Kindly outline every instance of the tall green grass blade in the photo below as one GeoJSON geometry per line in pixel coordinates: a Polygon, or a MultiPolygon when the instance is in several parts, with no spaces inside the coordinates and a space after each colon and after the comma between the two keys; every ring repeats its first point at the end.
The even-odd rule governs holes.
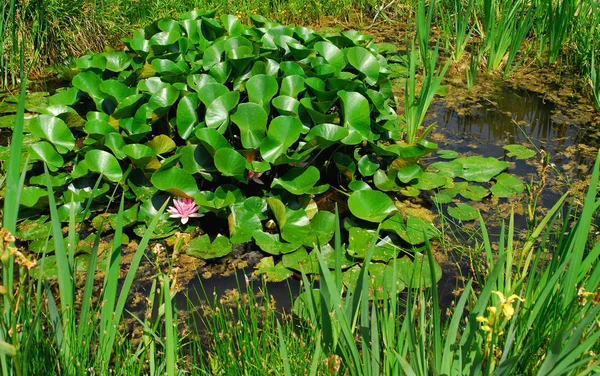
{"type": "Polygon", "coordinates": [[[174,328],[177,324],[174,320],[172,300],[171,301],[170,282],[169,276],[163,274],[163,282],[164,288],[163,288],[165,320],[166,343],[165,347],[166,357],[166,372],[168,376],[175,376],[176,372],[176,363],[177,339],[174,328]]]}
{"type": "Polygon", "coordinates": [[[285,342],[279,321],[277,323],[277,329],[279,341],[280,349],[280,354],[283,362],[284,368],[284,374],[287,376],[292,376],[292,374],[286,346],[285,342]]]}
{"type": "MultiPolygon", "coordinates": [[[[77,338],[81,341],[87,342],[88,339],[91,338],[91,331],[94,326],[91,321],[91,305],[95,276],[98,252],[101,237],[101,233],[99,230],[95,238],[90,256],[88,269],[86,275],[86,279],[84,287],[81,309],[79,317],[79,324],[77,332],[77,338]]],[[[71,208],[75,207],[72,204],[71,208]]]]}
{"type": "MultiPolygon", "coordinates": [[[[99,357],[101,364],[102,373],[107,371],[116,335],[117,326],[121,319],[126,301],[142,257],[152,234],[156,227],[160,218],[168,203],[168,199],[158,211],[141,240],[135,253],[130,265],[129,270],[123,283],[116,306],[112,315],[106,314],[101,317],[100,327],[105,329],[101,332],[99,342],[100,342],[99,357]]],[[[118,280],[110,280],[107,285],[118,283],[118,280]]],[[[119,245],[115,244],[116,248],[119,245]]]]}
{"type": "Polygon", "coordinates": [[[315,335],[315,344],[311,366],[309,374],[311,376],[316,376],[318,373],[319,364],[321,361],[321,354],[322,350],[321,341],[321,332],[316,330],[315,335]]]}

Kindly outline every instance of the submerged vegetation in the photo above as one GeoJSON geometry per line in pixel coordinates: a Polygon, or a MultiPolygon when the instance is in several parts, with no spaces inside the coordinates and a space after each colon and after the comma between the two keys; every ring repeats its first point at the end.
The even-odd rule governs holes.
{"type": "MultiPolygon", "coordinates": [[[[3,102],[1,124],[10,124],[10,146],[0,146],[4,206],[0,255],[2,260],[0,360],[3,375],[48,374],[349,374],[353,375],[440,374],[583,374],[599,372],[600,248],[596,238],[600,153],[592,172],[586,197],[577,201],[573,188],[542,217],[535,212],[544,183],[523,185],[506,160],[441,150],[428,139],[435,123],[425,126],[425,118],[435,95],[447,94],[442,82],[451,65],[467,60],[467,86],[472,87],[480,67],[507,77],[533,57],[541,65],[567,64],[581,71],[596,107],[600,107],[597,33],[600,22],[593,1],[419,1],[413,4],[328,2],[242,3],[222,13],[224,4],[113,2],[11,1],[1,7],[0,40],[4,49],[0,63],[4,85],[20,83],[21,92],[3,102]],[[213,263],[245,245],[261,251],[254,274],[262,277],[262,291],[254,295],[247,280],[230,298],[194,306],[191,292],[181,293],[173,264],[182,253],[213,263]],[[318,31],[302,26],[286,25],[255,14],[276,15],[283,21],[346,15],[351,12],[362,23],[416,16],[413,33],[402,47],[380,42],[360,31],[318,31]],[[518,240],[513,214],[495,238],[488,234],[486,220],[470,203],[489,199],[499,203],[528,189],[525,237],[518,240]],[[433,246],[448,249],[468,248],[469,276],[456,285],[455,302],[441,302],[437,286],[443,275],[433,246]],[[264,284],[295,277],[303,279],[303,290],[288,314],[278,314],[264,284]],[[53,93],[26,94],[28,78],[40,66],[55,63],[67,85],[53,93]],[[136,275],[144,258],[156,267],[143,312],[127,312],[136,275]],[[479,223],[466,230],[474,241],[464,245],[446,235],[445,213],[460,223],[479,223]],[[103,35],[129,33],[119,49],[105,48],[103,35]],[[437,214],[409,203],[424,196],[440,208],[437,214]],[[189,312],[178,310],[175,294],[186,295],[189,312]],[[133,250],[122,272],[125,244],[133,250]],[[217,11],[190,10],[199,5],[212,7],[217,11]]],[[[526,161],[537,154],[523,145],[504,145],[508,158],[526,161]]],[[[550,166],[545,153],[541,174],[550,166]]]]}

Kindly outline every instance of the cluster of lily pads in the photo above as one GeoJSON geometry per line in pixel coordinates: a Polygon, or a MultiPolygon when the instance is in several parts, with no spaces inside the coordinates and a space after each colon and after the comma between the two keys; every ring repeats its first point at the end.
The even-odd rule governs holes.
{"type": "MultiPolygon", "coordinates": [[[[334,234],[335,216],[325,204],[332,196],[342,209],[346,207],[344,226],[347,232],[344,263],[349,282],[378,227],[382,230],[372,259],[378,265],[370,271],[383,273],[389,261],[398,262],[405,276],[422,258],[405,256],[439,233],[430,221],[407,212],[397,199],[431,190],[439,203],[449,203],[457,195],[478,200],[490,194],[504,197],[522,189],[506,171],[508,163],[491,158],[461,157],[451,153],[440,154],[448,159],[423,168],[418,160],[438,147],[422,138],[412,145],[404,143],[404,119],[396,113],[392,84],[408,72],[393,45],[375,43],[370,36],[354,31],[321,34],[305,27],[280,25],[257,15],[252,17],[253,26],[244,25],[231,14],[216,18],[214,12],[193,11],[177,19],[161,19],[124,40],[127,50],[90,54],[78,59],[71,75],[71,85],[28,109],[39,114],[26,122],[30,174],[22,196],[23,216],[41,214],[48,205],[41,161],[50,169],[62,222],[74,206],[78,221],[124,194],[128,203],[124,225],[140,236],[165,201],[177,198],[192,199],[203,218],[192,218],[184,225],[163,213],[155,238],[167,238],[179,231],[204,231],[184,246],[186,253],[206,259],[227,256],[235,244],[253,242],[267,255],[256,267],[271,280],[283,280],[299,269],[311,274],[318,271],[315,250],[319,243],[326,258],[333,262],[333,249],[328,245],[334,234]],[[468,182],[489,182],[496,179],[491,190],[468,182]]],[[[18,235],[24,240],[38,239],[48,233],[47,215],[23,221],[18,235]]],[[[115,214],[96,214],[91,223],[101,232],[115,226],[115,214]]],[[[41,251],[41,245],[32,240],[31,249],[41,251]]],[[[421,282],[430,285],[432,278],[422,278],[421,282]]]]}

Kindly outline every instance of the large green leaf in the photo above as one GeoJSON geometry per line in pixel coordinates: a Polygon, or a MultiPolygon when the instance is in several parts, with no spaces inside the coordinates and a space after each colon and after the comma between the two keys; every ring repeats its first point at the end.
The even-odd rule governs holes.
{"type": "Polygon", "coordinates": [[[103,81],[100,85],[100,90],[109,96],[116,102],[114,103],[120,103],[124,99],[132,95],[136,94],[134,89],[129,88],[128,86],[117,80],[112,79],[103,81]]]}
{"type": "Polygon", "coordinates": [[[313,146],[317,146],[321,148],[326,148],[332,145],[348,136],[349,132],[347,128],[344,128],[334,124],[326,123],[322,123],[324,124],[319,124],[311,128],[310,132],[305,136],[309,144],[313,146]]]}
{"type": "Polygon", "coordinates": [[[208,128],[215,128],[222,134],[225,132],[229,123],[229,113],[238,105],[239,97],[239,91],[234,91],[225,93],[216,98],[213,102],[208,105],[206,112],[205,121],[208,128]]]}
{"type": "MultiPolygon", "coordinates": [[[[40,200],[40,199],[44,198],[48,196],[47,189],[39,187],[31,186],[22,187],[22,191],[20,200],[20,204],[27,207],[34,207],[40,200]]],[[[46,206],[47,204],[47,200],[42,200],[45,201],[46,206]]]]}
{"type": "Polygon", "coordinates": [[[231,121],[237,125],[240,130],[240,139],[243,147],[249,149],[254,149],[259,148],[261,143],[266,136],[266,128],[268,115],[260,105],[255,103],[243,103],[238,105],[236,111],[231,114],[231,121]]]}
{"type": "Polygon", "coordinates": [[[306,238],[310,232],[310,220],[305,210],[303,209],[293,210],[288,208],[286,211],[286,217],[285,224],[280,227],[281,238],[291,243],[302,243],[306,238]]]}
{"type": "Polygon", "coordinates": [[[196,137],[200,140],[202,144],[211,155],[214,155],[216,151],[222,148],[232,148],[231,144],[228,141],[225,137],[214,129],[210,128],[199,128],[195,133],[196,137]]]}
{"type": "Polygon", "coordinates": [[[517,177],[513,175],[507,173],[503,173],[495,178],[496,182],[490,189],[493,195],[497,197],[510,197],[516,194],[523,192],[525,187],[522,181],[517,177]]]}
{"type": "Polygon", "coordinates": [[[201,173],[207,180],[211,180],[212,176],[208,171],[215,171],[215,169],[213,158],[207,150],[201,145],[188,145],[180,149],[181,153],[180,161],[184,170],[190,174],[201,173]]]}
{"type": "Polygon", "coordinates": [[[111,116],[117,119],[133,116],[142,104],[145,98],[144,94],[134,94],[119,101],[114,111],[111,116]]]}
{"type": "Polygon", "coordinates": [[[474,220],[478,218],[479,214],[477,210],[471,206],[463,203],[457,203],[455,207],[449,206],[448,209],[448,214],[454,218],[460,220],[474,220]]]}
{"type": "Polygon", "coordinates": [[[198,125],[198,110],[200,103],[200,101],[197,94],[189,94],[182,98],[178,103],[176,116],[177,130],[180,137],[185,140],[188,139],[193,132],[194,127],[198,125]]]}
{"type": "Polygon", "coordinates": [[[222,257],[228,255],[232,250],[232,244],[226,236],[219,235],[211,242],[209,235],[207,234],[195,238],[190,241],[185,248],[186,254],[203,259],[212,259],[222,257]]]}
{"type": "Polygon", "coordinates": [[[271,188],[282,188],[293,194],[298,195],[309,193],[320,178],[320,174],[318,168],[310,166],[306,168],[293,167],[280,177],[273,179],[271,186],[271,188]]]}
{"type": "Polygon", "coordinates": [[[439,232],[435,226],[430,222],[421,218],[410,216],[408,216],[405,221],[400,214],[397,214],[382,223],[381,229],[393,232],[400,236],[403,240],[412,245],[417,245],[425,242],[425,238],[430,239],[439,235],[439,232]]]}
{"type": "Polygon", "coordinates": [[[448,163],[452,164],[457,163],[461,168],[457,176],[458,176],[468,181],[483,182],[489,182],[494,177],[503,171],[509,168],[510,166],[509,162],[504,161],[500,161],[492,157],[472,156],[460,158],[448,163]]]}
{"type": "Polygon", "coordinates": [[[285,96],[296,98],[298,97],[298,94],[305,90],[305,78],[300,75],[288,75],[283,78],[281,82],[280,95],[285,96]]]}
{"type": "Polygon", "coordinates": [[[320,41],[314,44],[315,50],[322,56],[323,56],[328,63],[335,68],[337,73],[341,72],[344,67],[345,67],[346,63],[343,51],[336,46],[332,43],[327,41],[320,41]]]}
{"type": "Polygon", "coordinates": [[[245,173],[248,162],[240,153],[230,148],[221,148],[216,151],[214,155],[214,163],[216,168],[225,176],[233,177],[242,182],[246,182],[246,177],[245,173]]]}
{"type": "Polygon", "coordinates": [[[96,101],[101,100],[107,97],[107,96],[101,89],[102,80],[96,73],[89,71],[78,73],[72,80],[72,85],[76,88],[90,96],[90,97],[96,101]]]}
{"type": "Polygon", "coordinates": [[[287,279],[293,275],[293,271],[289,269],[284,267],[282,263],[275,265],[272,255],[262,259],[255,267],[255,274],[265,274],[265,281],[276,282],[281,282],[287,279]]]}
{"type": "Polygon", "coordinates": [[[52,145],[45,141],[41,141],[31,145],[31,154],[32,160],[41,160],[47,163],[50,170],[54,171],[64,165],[64,160],[62,156],[58,153],[52,145]]]}
{"type": "Polygon", "coordinates": [[[246,89],[249,101],[256,103],[263,107],[266,113],[270,113],[270,101],[277,93],[279,89],[276,79],[271,76],[262,74],[251,77],[246,84],[246,89]]]}
{"type": "Polygon", "coordinates": [[[372,134],[370,125],[371,121],[370,116],[370,110],[368,100],[363,96],[356,92],[339,91],[338,94],[342,102],[343,124],[349,131],[349,134],[342,142],[346,144],[356,144],[362,141],[370,138],[372,134]]]}
{"type": "Polygon", "coordinates": [[[352,193],[348,200],[348,207],[351,213],[358,218],[371,222],[381,222],[396,210],[395,206],[391,198],[383,192],[371,190],[360,190],[352,193]]]}
{"type": "Polygon", "coordinates": [[[284,267],[308,274],[313,274],[319,272],[319,265],[318,261],[315,257],[311,258],[305,248],[302,247],[292,253],[284,254],[282,258],[282,263],[284,267]]]}
{"type": "Polygon", "coordinates": [[[176,196],[183,197],[192,197],[199,192],[196,181],[192,175],[177,167],[172,167],[167,169],[157,171],[152,175],[151,180],[152,184],[157,188],[161,190],[170,192],[176,196]]]}
{"type": "Polygon", "coordinates": [[[311,247],[324,246],[332,239],[335,231],[335,214],[327,211],[319,211],[311,220],[311,231],[308,236],[304,240],[304,245],[311,247]]]}
{"type": "Polygon", "coordinates": [[[236,203],[230,207],[231,212],[228,218],[229,229],[231,242],[234,244],[239,244],[249,242],[252,238],[254,232],[262,229],[262,224],[260,219],[256,213],[247,209],[244,205],[244,203],[236,203]]]}
{"type": "Polygon", "coordinates": [[[96,150],[98,149],[88,151],[85,156],[85,160],[88,167],[91,171],[98,173],[113,182],[119,182],[123,176],[121,167],[117,159],[111,154],[102,150],[96,150]]]}
{"type": "Polygon", "coordinates": [[[298,139],[302,130],[302,123],[296,118],[288,116],[279,116],[271,121],[267,132],[267,136],[260,145],[260,152],[264,160],[271,163],[275,163],[276,159],[282,154],[286,152],[288,148],[294,144],[298,139]]]}
{"type": "Polygon", "coordinates": [[[379,78],[380,65],[377,59],[373,55],[373,54],[363,47],[352,47],[345,50],[348,61],[352,66],[360,72],[365,75],[366,82],[370,85],[375,85],[379,78]]]}
{"type": "Polygon", "coordinates": [[[296,99],[290,96],[281,95],[276,97],[272,100],[272,105],[276,108],[280,115],[298,116],[299,112],[300,102],[296,99]]]}
{"type": "Polygon", "coordinates": [[[32,133],[41,138],[47,140],[54,145],[59,153],[63,154],[75,148],[75,140],[73,134],[64,122],[64,121],[57,117],[46,115],[38,115],[31,120],[29,124],[29,128],[32,133]]]}
{"type": "Polygon", "coordinates": [[[167,87],[160,89],[153,94],[148,101],[148,108],[159,117],[161,117],[167,113],[172,105],[174,105],[179,97],[179,90],[173,86],[167,86],[167,87]]]}
{"type": "Polygon", "coordinates": [[[292,252],[298,249],[302,244],[300,243],[289,243],[282,240],[280,234],[271,234],[258,230],[253,233],[254,240],[257,246],[263,251],[267,253],[272,255],[276,255],[288,253],[292,252]]]}

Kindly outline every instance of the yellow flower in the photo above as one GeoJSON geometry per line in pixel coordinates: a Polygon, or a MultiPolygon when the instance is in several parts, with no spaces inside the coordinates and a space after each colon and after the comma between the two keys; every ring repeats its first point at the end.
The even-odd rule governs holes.
{"type": "Polygon", "coordinates": [[[502,292],[498,291],[491,292],[495,294],[499,297],[500,301],[500,306],[503,314],[506,319],[509,320],[511,319],[515,312],[513,305],[513,302],[517,299],[524,303],[525,299],[521,298],[515,294],[511,294],[507,299],[502,292]]]}

